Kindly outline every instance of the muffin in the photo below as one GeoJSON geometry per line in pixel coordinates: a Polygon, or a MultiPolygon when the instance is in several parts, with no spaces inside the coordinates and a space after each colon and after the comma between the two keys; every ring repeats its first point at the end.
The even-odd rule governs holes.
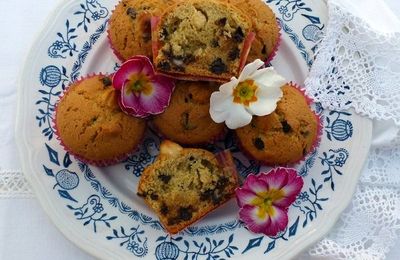
{"type": "Polygon", "coordinates": [[[72,154],[80,160],[100,166],[105,166],[119,162],[133,152],[141,141],[146,127],[146,122],[142,119],[131,117],[122,112],[118,104],[117,97],[118,93],[112,86],[111,78],[109,76],[95,75],[74,83],[69,88],[57,105],[55,117],[55,126],[58,137],[64,147],[72,154]]]}
{"type": "Polygon", "coordinates": [[[109,20],[108,37],[109,39],[115,54],[120,60],[124,61],[133,56],[138,55],[143,55],[148,57],[152,57],[151,36],[151,26],[150,21],[152,16],[158,16],[166,8],[176,2],[176,0],[121,0],[115,8],[109,20]]]}
{"type": "Polygon", "coordinates": [[[227,81],[233,76],[237,76],[246,61],[254,36],[250,19],[241,11],[232,5],[215,0],[190,0],[181,2],[167,9],[161,17],[152,17],[152,24],[153,56],[155,66],[158,71],[179,79],[194,80],[227,81]]]}
{"type": "Polygon", "coordinates": [[[279,165],[292,164],[299,161],[308,153],[312,150],[317,139],[319,126],[319,119],[310,108],[307,99],[300,90],[293,86],[287,84],[282,87],[283,95],[282,99],[278,102],[276,110],[272,113],[266,116],[258,117],[254,117],[249,125],[236,130],[236,134],[238,138],[242,150],[250,156],[264,164],[271,165],[279,165]]]}
{"type": "Polygon", "coordinates": [[[163,225],[169,233],[174,234],[179,232],[211,211],[224,203],[234,196],[235,190],[238,186],[238,178],[232,158],[228,150],[217,156],[209,152],[201,149],[183,148],[177,144],[170,141],[164,141],[160,146],[160,154],[154,163],[146,168],[140,178],[138,189],[138,195],[144,198],[146,204],[154,210],[163,225]]]}
{"type": "Polygon", "coordinates": [[[252,62],[257,58],[267,62],[271,61],[276,51],[279,44],[280,38],[280,29],[276,20],[275,14],[273,12],[266,3],[260,0],[221,0],[230,3],[240,9],[250,17],[252,24],[253,31],[256,35],[254,40],[249,54],[247,60],[248,63],[252,62]]]}
{"type": "Polygon", "coordinates": [[[162,114],[155,116],[152,122],[154,127],[165,137],[180,144],[187,145],[199,145],[214,141],[220,137],[223,137],[225,130],[224,124],[216,124],[211,118],[209,113],[210,103],[210,97],[213,91],[218,91],[218,86],[214,84],[206,82],[200,82],[178,81],[170,102],[169,107],[162,114]]]}

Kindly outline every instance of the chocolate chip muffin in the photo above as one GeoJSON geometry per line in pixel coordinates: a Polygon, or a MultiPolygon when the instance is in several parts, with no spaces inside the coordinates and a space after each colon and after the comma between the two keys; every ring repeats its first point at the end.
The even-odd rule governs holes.
{"type": "Polygon", "coordinates": [[[152,16],[158,16],[169,6],[175,3],[175,0],[121,0],[115,8],[109,20],[108,36],[113,49],[118,58],[123,61],[135,55],[142,55],[150,57],[152,56],[151,36],[151,26],[150,21],[152,16]]]}
{"type": "Polygon", "coordinates": [[[256,59],[260,59],[264,61],[270,61],[274,55],[279,44],[280,33],[280,29],[277,23],[275,15],[271,9],[264,1],[258,0],[221,0],[221,1],[230,3],[235,6],[241,9],[251,19],[252,25],[253,30],[256,35],[254,40],[249,54],[247,60],[248,63],[252,62],[256,59]]]}
{"type": "Polygon", "coordinates": [[[210,96],[214,91],[218,91],[218,85],[206,82],[200,82],[178,81],[170,102],[169,107],[162,114],[155,116],[152,122],[155,127],[163,136],[180,144],[189,145],[199,145],[214,141],[219,138],[222,138],[225,132],[225,128],[224,124],[216,124],[211,118],[209,113],[210,103],[210,96]]]}
{"type": "Polygon", "coordinates": [[[264,164],[271,165],[279,165],[292,164],[302,159],[313,147],[317,139],[319,119],[310,108],[306,98],[301,91],[288,84],[282,87],[283,93],[282,99],[278,102],[276,110],[272,113],[266,116],[258,117],[254,117],[250,124],[235,131],[242,149],[245,153],[264,164]]]}
{"type": "Polygon", "coordinates": [[[227,201],[234,196],[235,190],[238,186],[238,179],[233,160],[229,152],[226,151],[216,156],[209,152],[201,149],[183,148],[177,144],[170,141],[164,141],[160,146],[160,154],[154,163],[145,169],[140,179],[138,189],[138,195],[144,198],[146,204],[152,208],[158,216],[161,222],[168,232],[172,234],[177,233],[227,201]]]}
{"type": "Polygon", "coordinates": [[[111,78],[108,76],[96,75],[74,83],[70,86],[68,90],[59,102],[56,109],[55,120],[56,132],[63,146],[72,154],[80,160],[100,166],[104,166],[116,163],[126,158],[129,154],[135,150],[137,146],[141,141],[146,127],[146,122],[142,119],[131,117],[122,112],[118,104],[117,96],[117,92],[112,86],[111,78]]]}
{"type": "Polygon", "coordinates": [[[181,2],[168,9],[158,18],[153,18],[152,22],[153,58],[157,70],[179,79],[196,80],[210,80],[225,81],[238,74],[245,62],[254,36],[250,19],[241,10],[230,4],[215,0],[191,0],[181,2]]]}

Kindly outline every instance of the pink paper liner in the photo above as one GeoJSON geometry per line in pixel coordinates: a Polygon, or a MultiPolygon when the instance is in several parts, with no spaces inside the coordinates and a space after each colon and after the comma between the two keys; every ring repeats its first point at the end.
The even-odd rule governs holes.
{"type": "MultiPolygon", "coordinates": [[[[315,117],[317,121],[317,133],[315,139],[312,144],[310,149],[303,157],[296,161],[286,164],[273,164],[260,160],[256,159],[250,152],[245,149],[242,143],[235,132],[237,143],[239,147],[241,152],[247,157],[257,162],[261,165],[275,167],[279,166],[283,167],[287,167],[289,168],[305,160],[306,156],[310,154],[317,149],[321,141],[322,132],[323,128],[323,124],[320,116],[317,114],[312,110],[313,114],[315,117]]],[[[312,98],[305,94],[305,90],[300,87],[300,86],[293,82],[289,82],[288,85],[294,88],[298,91],[305,97],[306,101],[309,106],[314,102],[312,98]]]]}
{"type": "Polygon", "coordinates": [[[55,115],[52,121],[54,131],[56,138],[65,151],[72,155],[78,160],[84,163],[90,164],[95,166],[102,167],[110,166],[118,163],[126,159],[138,150],[138,146],[134,147],[134,149],[127,153],[116,156],[114,158],[99,160],[94,160],[86,158],[76,153],[67,146],[63,141],[60,135],[59,130],[57,126],[57,116],[58,106],[60,102],[68,92],[73,86],[77,85],[83,81],[97,76],[103,76],[112,77],[113,74],[93,73],[88,75],[84,77],[80,77],[80,79],[71,83],[63,92],[59,97],[59,98],[55,105],[54,115],[55,115]]]}
{"type": "Polygon", "coordinates": [[[278,31],[279,30],[278,34],[278,38],[275,44],[271,53],[267,59],[265,61],[266,64],[269,64],[275,57],[277,53],[282,40],[281,38],[282,36],[281,31],[281,27],[277,20],[278,31]]]}

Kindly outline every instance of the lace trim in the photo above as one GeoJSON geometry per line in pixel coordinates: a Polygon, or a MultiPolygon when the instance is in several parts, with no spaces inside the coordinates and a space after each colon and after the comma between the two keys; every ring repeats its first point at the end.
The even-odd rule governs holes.
{"type": "Polygon", "coordinates": [[[378,32],[369,26],[366,22],[331,2],[329,6],[329,20],[324,38],[320,44],[316,58],[309,75],[305,82],[307,94],[311,96],[325,108],[333,110],[344,110],[353,107],[358,113],[373,118],[384,120],[393,119],[397,125],[400,125],[400,91],[398,91],[398,85],[400,81],[400,33],[387,34],[378,32]]]}
{"type": "Polygon", "coordinates": [[[0,170],[0,198],[28,198],[35,197],[31,189],[29,184],[25,178],[22,172],[17,171],[5,170],[0,170]]]}

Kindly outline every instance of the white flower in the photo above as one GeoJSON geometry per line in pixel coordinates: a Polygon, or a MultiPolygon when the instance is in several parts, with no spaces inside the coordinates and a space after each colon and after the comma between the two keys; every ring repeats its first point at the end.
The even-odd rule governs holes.
{"type": "Polygon", "coordinates": [[[251,121],[253,115],[260,116],[264,116],[273,112],[276,108],[277,103],[283,95],[281,88],[287,81],[281,76],[271,67],[260,69],[265,63],[258,59],[253,62],[245,66],[238,79],[235,77],[231,78],[231,81],[220,86],[219,91],[212,93],[210,100],[210,114],[212,119],[217,123],[225,122],[229,129],[236,129],[248,125],[251,121]]]}

